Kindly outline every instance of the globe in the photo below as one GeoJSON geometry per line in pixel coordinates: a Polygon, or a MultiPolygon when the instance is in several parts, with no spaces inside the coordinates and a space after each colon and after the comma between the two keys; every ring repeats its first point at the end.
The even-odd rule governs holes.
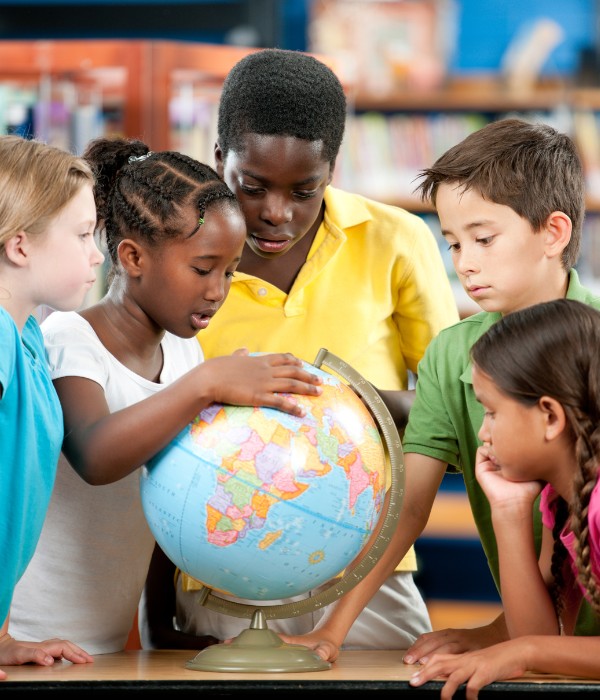
{"type": "MultiPolygon", "coordinates": [[[[271,408],[213,404],[204,410],[143,468],[140,483],[142,505],[150,528],[162,550],[180,570],[199,580],[213,594],[224,594],[258,602],[292,598],[339,578],[363,549],[381,517],[386,491],[386,446],[382,440],[381,428],[355,389],[342,380],[345,363],[323,349],[324,356],[338,371],[333,373],[305,362],[305,367],[322,378],[322,393],[318,396],[293,395],[295,400],[306,409],[302,418],[271,408]]],[[[266,606],[271,617],[299,614],[291,605],[279,616],[266,606]]],[[[233,612],[225,606],[225,613],[252,617],[253,609],[233,612]]],[[[261,616],[255,626],[265,627],[261,616]]],[[[223,670],[237,670],[229,665],[223,670]]]]}

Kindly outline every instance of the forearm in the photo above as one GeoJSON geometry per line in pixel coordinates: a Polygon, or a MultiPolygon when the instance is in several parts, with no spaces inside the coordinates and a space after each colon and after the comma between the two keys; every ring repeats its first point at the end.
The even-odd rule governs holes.
{"type": "Polygon", "coordinates": [[[546,673],[593,678],[600,678],[600,637],[594,636],[557,636],[528,636],[520,639],[525,640],[526,646],[523,651],[523,656],[527,671],[542,673],[546,673]]]}
{"type": "Polygon", "coordinates": [[[510,638],[526,635],[558,634],[558,624],[553,603],[549,595],[547,587],[540,570],[533,537],[533,522],[529,511],[524,518],[513,521],[505,516],[493,517],[494,530],[496,535],[499,556],[500,586],[507,630],[510,638]]]}
{"type": "Polygon", "coordinates": [[[108,412],[86,426],[69,431],[65,436],[63,450],[72,466],[87,483],[94,484],[108,484],[124,477],[143,464],[167,444],[204,408],[210,404],[207,396],[199,391],[198,386],[202,382],[193,382],[187,376],[150,397],[113,413],[108,412]]]}
{"type": "Polygon", "coordinates": [[[399,391],[377,390],[383,401],[390,413],[398,430],[402,431],[406,426],[410,409],[414,400],[415,394],[414,390],[399,391]]]}
{"type": "MultiPolygon", "coordinates": [[[[327,607],[324,614],[314,630],[326,629],[328,638],[333,639],[338,646],[342,644],[351,626],[364,608],[405,556],[425,527],[431,508],[433,496],[420,498],[416,495],[414,507],[410,501],[403,507],[393,534],[387,546],[372,569],[356,586],[334,603],[327,607]]],[[[366,554],[369,548],[365,546],[362,555],[366,554]]]]}

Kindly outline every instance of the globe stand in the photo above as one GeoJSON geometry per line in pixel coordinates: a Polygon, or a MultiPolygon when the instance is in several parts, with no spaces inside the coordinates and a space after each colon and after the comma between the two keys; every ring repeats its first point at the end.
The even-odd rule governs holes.
{"type": "Polygon", "coordinates": [[[342,360],[325,349],[321,349],[313,364],[317,367],[326,364],[349,383],[352,389],[361,396],[373,415],[383,436],[383,441],[391,464],[391,484],[387,495],[385,513],[379,518],[382,525],[375,539],[360,561],[347,569],[337,583],[330,585],[314,596],[291,603],[258,606],[227,600],[215,594],[207,587],[203,588],[203,605],[212,610],[239,617],[251,617],[250,628],[241,632],[230,644],[219,644],[207,647],[186,663],[186,667],[193,670],[220,672],[272,672],[277,673],[318,671],[330,669],[331,665],[306,646],[285,644],[277,634],[268,629],[266,619],[293,617],[318,609],[332,603],[354,587],[375,565],[391,539],[399,517],[403,493],[404,471],[401,441],[392,417],[376,390],[357,372],[342,360]]]}
{"type": "Polygon", "coordinates": [[[326,670],[332,667],[330,663],[322,659],[313,651],[305,646],[284,643],[277,634],[268,629],[264,614],[258,609],[254,612],[249,629],[243,631],[229,644],[220,644],[211,646],[202,651],[193,659],[186,663],[186,668],[203,671],[230,672],[301,672],[326,670]]]}

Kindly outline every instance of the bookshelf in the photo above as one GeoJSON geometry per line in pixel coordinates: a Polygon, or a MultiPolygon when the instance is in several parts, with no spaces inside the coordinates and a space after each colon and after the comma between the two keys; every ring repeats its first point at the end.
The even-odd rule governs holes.
{"type": "Polygon", "coordinates": [[[174,147],[170,111],[174,97],[188,85],[200,85],[206,90],[218,95],[218,89],[231,66],[253,49],[220,45],[140,40],[43,40],[39,41],[0,41],[0,132],[12,131],[38,137],[79,153],[88,140],[97,136],[118,134],[142,139],[157,151],[174,147]]]}
{"type": "MultiPolygon", "coordinates": [[[[140,138],[155,150],[176,149],[212,164],[218,101],[222,82],[232,66],[254,48],[173,41],[135,40],[64,40],[0,41],[0,133],[18,130],[80,153],[88,141],[96,136],[117,134],[140,138]]],[[[349,105],[346,135],[336,165],[333,184],[420,213],[436,234],[440,226],[434,212],[414,196],[415,179],[419,172],[446,149],[492,119],[511,114],[548,121],[574,137],[582,155],[588,183],[588,214],[580,269],[586,280],[600,281],[600,88],[578,88],[567,80],[547,79],[526,90],[511,91],[496,74],[445,78],[440,85],[426,89],[368,90],[369,83],[342,77],[349,105]]],[[[339,60],[316,53],[338,73],[339,60]]],[[[447,259],[448,275],[453,276],[452,263],[447,259]]],[[[448,257],[440,238],[442,254],[448,257]]]]}

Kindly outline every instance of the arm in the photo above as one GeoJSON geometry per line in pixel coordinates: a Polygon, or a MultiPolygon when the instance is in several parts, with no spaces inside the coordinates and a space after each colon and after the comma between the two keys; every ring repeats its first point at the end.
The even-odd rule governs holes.
{"type": "Polygon", "coordinates": [[[320,379],[302,368],[301,361],[287,353],[251,356],[244,353],[236,353],[230,356],[214,358],[199,365],[155,395],[113,413],[109,410],[102,387],[92,380],[71,376],[58,379],[54,382],[63,409],[65,428],[63,450],[70,463],[83,479],[91,484],[107,484],[122,478],[143,464],[167,444],[203,409],[213,402],[241,405],[271,406],[295,415],[301,415],[302,411],[293,398],[281,394],[288,393],[316,395],[320,393],[320,379]]]}
{"type": "Polygon", "coordinates": [[[409,412],[415,397],[415,390],[398,391],[384,390],[377,389],[378,392],[389,411],[397,428],[401,433],[407,424],[409,412]]]}
{"type": "Polygon", "coordinates": [[[593,678],[600,678],[600,637],[550,636],[521,636],[484,649],[457,655],[434,655],[410,680],[411,685],[420,686],[428,681],[442,677],[448,679],[442,690],[441,699],[446,700],[452,697],[462,683],[467,683],[467,698],[475,698],[482,687],[494,681],[518,678],[527,672],[546,673],[593,678]]]}
{"type": "Polygon", "coordinates": [[[551,580],[550,569],[550,560],[552,548],[551,533],[545,528],[542,554],[546,563],[538,562],[533,533],[533,513],[534,503],[542,488],[541,481],[510,481],[503,476],[501,471],[489,458],[486,446],[478,448],[476,460],[476,476],[490,503],[494,532],[498,547],[501,592],[508,633],[511,638],[528,634],[557,634],[559,630],[554,606],[548,591],[547,582],[551,580]],[[546,579],[540,569],[540,563],[545,570],[546,579]]]}
{"type": "Polygon", "coordinates": [[[176,588],[174,579],[176,567],[166,556],[157,544],[155,548],[152,558],[144,591],[140,605],[140,613],[139,617],[141,641],[143,649],[180,649],[201,650],[212,644],[219,643],[218,639],[209,635],[199,636],[178,631],[174,626],[174,620],[176,612],[176,588]]]}
{"type": "MultiPolygon", "coordinates": [[[[431,511],[432,504],[444,474],[446,465],[438,460],[415,454],[406,454],[405,459],[405,492],[402,509],[395,532],[386,549],[373,569],[348,593],[327,607],[325,614],[311,633],[299,636],[282,636],[286,642],[304,644],[316,650],[322,658],[333,661],[337,658],[341,646],[352,624],[372,597],[391,574],[425,527],[431,511]]],[[[362,549],[366,554],[369,545],[362,549]]]]}
{"type": "MultiPolygon", "coordinates": [[[[74,663],[84,663],[93,662],[93,657],[79,647],[69,641],[57,639],[47,640],[43,642],[25,642],[16,640],[8,634],[9,618],[8,616],[0,629],[0,665],[20,665],[31,663],[43,666],[50,666],[58,659],[64,659],[74,663]]],[[[0,669],[0,680],[7,679],[7,674],[0,669]]]]}

